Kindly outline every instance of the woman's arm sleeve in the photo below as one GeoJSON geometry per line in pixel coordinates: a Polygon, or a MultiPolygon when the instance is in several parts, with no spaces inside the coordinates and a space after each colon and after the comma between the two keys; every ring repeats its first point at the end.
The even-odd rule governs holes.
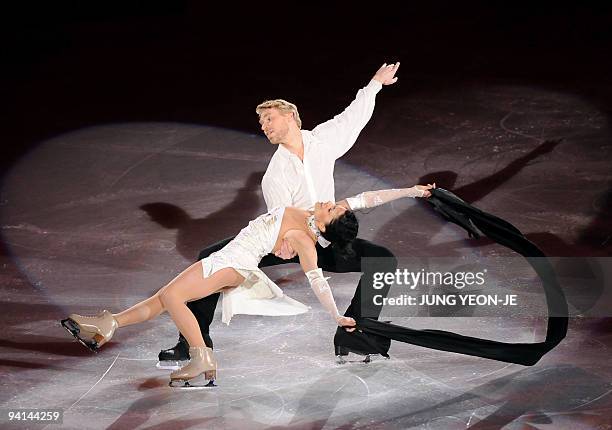
{"type": "Polygon", "coordinates": [[[426,191],[420,190],[415,186],[410,188],[380,190],[376,191],[368,191],[346,199],[346,200],[350,206],[351,210],[355,210],[371,208],[402,198],[409,197],[422,197],[426,191]]]}
{"type": "Polygon", "coordinates": [[[337,323],[340,316],[330,287],[320,268],[312,270],[305,273],[310,283],[312,289],[321,304],[337,323]]]}

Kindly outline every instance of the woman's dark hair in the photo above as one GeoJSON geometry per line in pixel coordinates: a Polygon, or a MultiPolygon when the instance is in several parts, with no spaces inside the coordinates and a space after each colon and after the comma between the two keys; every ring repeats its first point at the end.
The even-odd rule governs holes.
{"type": "Polygon", "coordinates": [[[331,222],[325,227],[325,232],[321,232],[321,235],[327,240],[332,243],[332,247],[343,256],[350,256],[354,254],[351,244],[357,236],[359,225],[358,221],[353,211],[347,210],[342,215],[331,222]]]}

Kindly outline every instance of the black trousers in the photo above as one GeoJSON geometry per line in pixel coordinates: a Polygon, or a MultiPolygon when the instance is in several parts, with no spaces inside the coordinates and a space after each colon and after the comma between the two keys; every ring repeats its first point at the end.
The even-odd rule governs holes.
{"type": "MultiPolygon", "coordinates": [[[[372,286],[373,272],[377,271],[394,272],[397,267],[397,260],[389,249],[366,240],[357,238],[353,243],[354,254],[348,257],[337,255],[331,245],[326,248],[316,245],[318,257],[318,266],[326,271],[338,273],[355,272],[362,272],[361,258],[375,258],[376,264],[368,264],[368,269],[362,275],[350,304],[343,315],[355,318],[368,317],[378,319],[383,305],[375,306],[371,297],[375,294],[387,297],[389,286],[375,290],[372,286]]],[[[203,335],[208,335],[210,325],[213,319],[220,293],[215,293],[199,300],[188,302],[187,306],[194,314],[198,322],[203,335]]],[[[273,254],[268,254],[261,261],[259,265],[260,268],[290,263],[299,263],[299,259],[296,255],[293,259],[285,260],[277,257],[273,254]]],[[[202,260],[227,245],[234,237],[230,237],[212,245],[199,252],[198,260],[202,260]]]]}

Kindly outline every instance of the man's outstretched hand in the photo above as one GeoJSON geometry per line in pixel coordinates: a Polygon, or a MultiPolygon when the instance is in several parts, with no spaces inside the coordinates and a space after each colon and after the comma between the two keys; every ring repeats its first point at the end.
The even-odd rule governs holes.
{"type": "Polygon", "coordinates": [[[376,72],[372,79],[376,80],[384,85],[390,85],[395,83],[399,79],[395,75],[399,67],[400,63],[398,61],[397,63],[388,65],[386,63],[382,65],[380,69],[376,72]]]}

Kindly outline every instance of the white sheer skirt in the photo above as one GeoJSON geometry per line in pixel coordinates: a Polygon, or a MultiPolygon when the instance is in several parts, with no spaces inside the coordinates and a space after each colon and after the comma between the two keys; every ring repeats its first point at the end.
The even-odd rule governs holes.
{"type": "Polygon", "coordinates": [[[260,254],[253,251],[253,240],[257,238],[258,225],[250,224],[248,231],[243,230],[238,236],[222,249],[212,254],[201,261],[204,278],[208,277],[219,270],[230,267],[234,269],[244,277],[245,281],[236,288],[227,288],[222,291],[222,321],[228,325],[233,315],[238,314],[276,316],[285,316],[301,314],[306,312],[311,308],[286,295],[262,270],[257,267],[261,259],[260,254]]]}

